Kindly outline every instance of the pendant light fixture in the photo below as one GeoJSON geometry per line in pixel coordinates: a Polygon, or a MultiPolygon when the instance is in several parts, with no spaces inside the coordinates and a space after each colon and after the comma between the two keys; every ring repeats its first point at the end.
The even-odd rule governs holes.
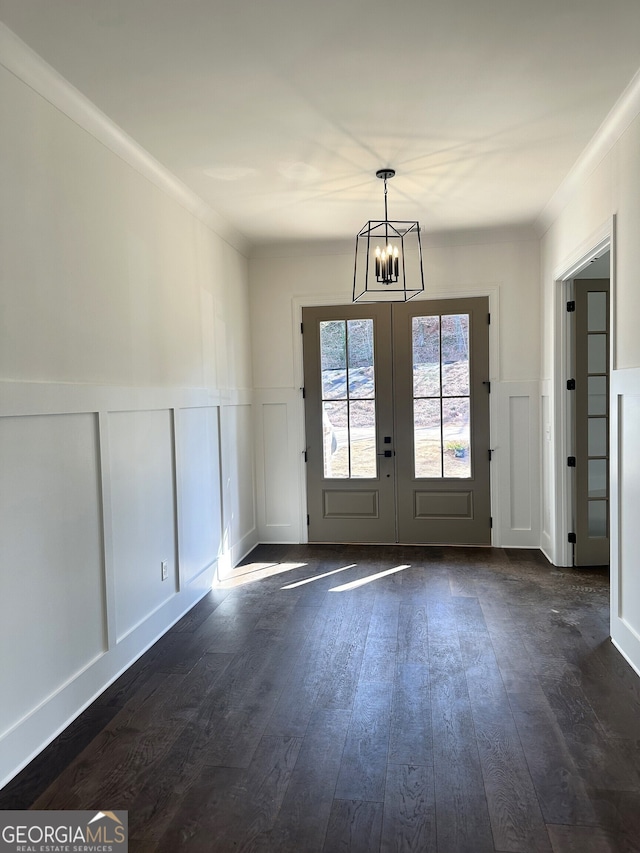
{"type": "Polygon", "coordinates": [[[384,181],[384,220],[368,221],[359,232],[356,238],[353,302],[406,302],[424,291],[424,284],[419,221],[392,221],[388,219],[387,200],[387,181],[394,177],[395,170],[387,168],[376,171],[376,177],[384,181]]]}

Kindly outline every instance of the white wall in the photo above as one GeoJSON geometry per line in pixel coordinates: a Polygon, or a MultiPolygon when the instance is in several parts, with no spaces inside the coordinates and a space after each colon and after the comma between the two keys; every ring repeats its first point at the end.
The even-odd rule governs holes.
{"type": "Polygon", "coordinates": [[[566,552],[563,521],[565,436],[559,366],[564,322],[560,278],[605,239],[612,239],[612,265],[611,296],[612,312],[610,476],[611,510],[611,638],[640,672],[640,566],[636,557],[640,551],[640,528],[636,522],[640,508],[640,449],[635,438],[640,430],[640,337],[637,329],[640,312],[640,291],[637,274],[640,267],[640,196],[637,189],[640,182],[640,83],[620,101],[628,115],[612,114],[620,129],[613,143],[608,143],[603,155],[602,140],[611,137],[611,128],[604,128],[600,139],[595,138],[592,150],[601,152],[599,158],[585,156],[561,195],[565,205],[555,213],[541,244],[543,360],[543,433],[543,516],[542,545],[559,566],[566,552]]]}
{"type": "MultiPolygon", "coordinates": [[[[489,294],[491,309],[492,446],[496,449],[492,470],[493,535],[496,546],[539,546],[539,358],[539,243],[533,233],[517,229],[503,233],[459,235],[425,240],[424,265],[427,298],[489,294]]],[[[353,277],[353,240],[339,246],[267,247],[251,256],[249,268],[254,365],[258,504],[258,525],[260,541],[297,542],[306,540],[305,474],[302,453],[304,446],[300,320],[302,305],[350,303],[353,277]]]]}
{"type": "Polygon", "coordinates": [[[247,262],[242,252],[212,231],[206,211],[104,117],[5,30],[0,31],[0,461],[0,786],[207,591],[219,562],[230,566],[256,543],[253,458],[251,371],[247,262]],[[161,580],[161,561],[168,562],[168,580],[161,580]]]}

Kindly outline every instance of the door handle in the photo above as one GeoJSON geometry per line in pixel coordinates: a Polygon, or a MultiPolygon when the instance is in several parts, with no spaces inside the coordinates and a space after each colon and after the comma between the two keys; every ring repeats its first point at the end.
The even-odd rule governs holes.
{"type": "Polygon", "coordinates": [[[384,450],[383,452],[377,453],[378,456],[382,456],[386,458],[389,458],[395,455],[395,451],[388,449],[390,450],[384,450]]]}

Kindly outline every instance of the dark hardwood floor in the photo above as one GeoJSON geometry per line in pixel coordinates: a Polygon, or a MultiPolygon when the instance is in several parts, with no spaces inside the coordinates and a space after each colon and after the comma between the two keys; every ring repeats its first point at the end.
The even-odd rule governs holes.
{"type": "Polygon", "coordinates": [[[608,573],[605,569],[555,570],[538,552],[494,549],[327,546],[261,546],[248,558],[235,587],[212,591],[0,793],[0,808],[128,810],[132,851],[258,851],[262,853],[415,852],[629,853],[640,850],[640,680],[608,640],[608,573]]]}

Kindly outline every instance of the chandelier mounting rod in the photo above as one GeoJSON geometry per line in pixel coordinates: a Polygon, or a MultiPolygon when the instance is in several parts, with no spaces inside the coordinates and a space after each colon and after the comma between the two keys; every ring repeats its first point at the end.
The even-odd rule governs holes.
{"type": "Polygon", "coordinates": [[[387,180],[389,180],[395,176],[395,170],[390,168],[386,168],[377,170],[376,175],[377,178],[384,180],[384,197],[385,217],[385,221],[388,221],[387,200],[387,180]]]}

